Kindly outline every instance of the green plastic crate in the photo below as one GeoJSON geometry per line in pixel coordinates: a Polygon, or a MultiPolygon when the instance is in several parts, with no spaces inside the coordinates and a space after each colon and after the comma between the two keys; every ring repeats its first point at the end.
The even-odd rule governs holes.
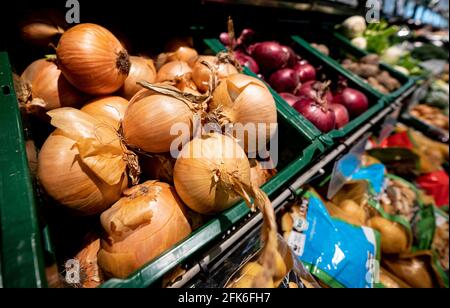
{"type": "MultiPolygon", "coordinates": [[[[336,79],[339,74],[345,77],[349,80],[349,86],[359,90],[365,94],[369,100],[369,109],[364,113],[352,120],[345,126],[338,130],[333,130],[327,133],[322,133],[308,120],[299,113],[292,107],[275,91],[268,85],[270,90],[277,101],[279,108],[286,109],[299,129],[310,132],[312,137],[315,137],[323,143],[328,148],[334,146],[338,140],[349,135],[366,122],[377,113],[385,107],[385,100],[379,97],[375,91],[368,89],[348,76],[348,71],[344,70],[341,66],[331,59],[327,58],[311,46],[298,36],[293,36],[292,39],[296,44],[291,46],[296,52],[314,65],[323,67],[328,73],[332,73],[336,79]]],[[[226,49],[224,45],[217,39],[206,39],[205,43],[217,53],[226,49]]],[[[253,76],[258,77],[252,72],[245,67],[244,73],[253,76]]]]}
{"type": "Polygon", "coordinates": [[[8,55],[0,51],[0,121],[1,125],[0,136],[2,143],[0,150],[0,208],[1,236],[1,265],[3,286],[12,288],[19,287],[45,287],[46,283],[42,245],[31,178],[29,174],[24,142],[24,138],[21,119],[14,89],[8,55]]]}
{"type": "MultiPolygon", "coordinates": [[[[400,96],[407,90],[413,86],[416,82],[425,77],[410,77],[402,73],[395,69],[391,66],[381,62],[380,66],[383,70],[388,71],[390,75],[397,79],[402,85],[399,89],[387,95],[383,94],[379,92],[374,89],[381,97],[386,97],[388,102],[392,102],[400,96]]],[[[362,58],[370,53],[357,47],[352,44],[346,37],[339,33],[335,31],[334,36],[337,40],[336,41],[343,50],[348,53],[358,58],[362,58]]],[[[353,74],[355,79],[356,78],[363,80],[357,75],[353,74]]],[[[367,82],[366,86],[373,89],[367,82]]]]}
{"type": "MultiPolygon", "coordinates": [[[[24,287],[46,287],[44,267],[44,255],[53,250],[47,226],[39,229],[38,215],[42,206],[36,207],[40,200],[34,193],[27,165],[21,121],[13,85],[10,66],[6,53],[0,53],[0,86],[2,92],[0,96],[0,114],[2,126],[1,135],[5,145],[0,151],[1,171],[0,194],[1,240],[2,247],[1,254],[2,275],[5,286],[24,287]]],[[[126,279],[110,279],[100,287],[147,287],[153,284],[165,274],[176,266],[199,253],[214,241],[218,239],[234,226],[241,222],[249,215],[250,211],[243,201],[230,209],[214,217],[198,230],[126,279]]],[[[315,140],[293,120],[290,112],[277,103],[279,130],[279,173],[264,186],[263,190],[273,199],[279,191],[287,186],[291,180],[313,162],[325,148],[319,140],[315,140]]],[[[56,252],[59,247],[54,247],[56,252]]]]}

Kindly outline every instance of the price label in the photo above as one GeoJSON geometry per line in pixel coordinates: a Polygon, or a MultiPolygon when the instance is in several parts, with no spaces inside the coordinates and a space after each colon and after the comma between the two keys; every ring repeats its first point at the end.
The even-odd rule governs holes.
{"type": "Polygon", "coordinates": [[[379,135],[378,142],[380,144],[388,137],[389,137],[394,130],[400,114],[400,109],[402,108],[398,108],[388,116],[386,118],[381,127],[381,130],[379,135]]]}
{"type": "Polygon", "coordinates": [[[299,232],[303,232],[307,230],[308,230],[309,225],[307,221],[307,220],[302,217],[297,216],[297,217],[294,218],[293,229],[294,229],[299,232]]]}
{"type": "Polygon", "coordinates": [[[290,233],[287,241],[289,246],[297,256],[302,256],[304,252],[304,248],[306,240],[306,235],[302,233],[297,232],[294,230],[290,232],[290,233]]]}
{"type": "Polygon", "coordinates": [[[345,184],[351,177],[361,166],[361,158],[365,151],[366,146],[370,133],[365,134],[361,140],[352,147],[349,152],[340,159],[335,163],[331,177],[327,195],[328,199],[332,199],[336,194],[345,184]]]}

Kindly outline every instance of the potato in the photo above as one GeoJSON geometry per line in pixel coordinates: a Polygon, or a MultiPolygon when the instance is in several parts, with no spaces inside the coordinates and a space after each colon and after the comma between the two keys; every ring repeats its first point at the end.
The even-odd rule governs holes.
{"type": "Polygon", "coordinates": [[[339,206],[344,212],[353,217],[357,219],[361,224],[362,225],[364,225],[367,219],[367,216],[365,211],[364,208],[352,200],[343,200],[339,205],[339,206]]]}
{"type": "Polygon", "coordinates": [[[391,221],[379,216],[371,218],[368,222],[368,226],[380,232],[381,234],[381,248],[383,253],[390,254],[394,254],[404,252],[409,250],[409,238],[405,230],[402,226],[395,222],[391,221]]]}

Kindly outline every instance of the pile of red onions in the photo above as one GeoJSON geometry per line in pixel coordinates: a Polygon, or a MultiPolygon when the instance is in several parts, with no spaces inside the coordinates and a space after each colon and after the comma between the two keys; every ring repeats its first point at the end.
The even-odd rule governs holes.
{"type": "Polygon", "coordinates": [[[321,132],[327,132],[344,127],[350,120],[357,117],[368,109],[368,100],[364,93],[349,87],[341,80],[337,81],[338,85],[337,90],[332,92],[323,82],[318,81],[317,69],[306,60],[297,55],[292,48],[283,45],[275,41],[265,41],[251,44],[255,33],[249,29],[245,29],[242,33],[234,42],[230,42],[230,37],[226,32],[220,35],[221,42],[235,50],[234,54],[239,63],[248,68],[270,84],[272,88],[278,92],[283,99],[317,127],[321,132]]]}

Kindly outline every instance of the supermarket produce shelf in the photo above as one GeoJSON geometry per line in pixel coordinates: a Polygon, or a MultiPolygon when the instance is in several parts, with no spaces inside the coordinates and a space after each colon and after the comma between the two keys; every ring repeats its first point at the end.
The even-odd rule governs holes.
{"type": "MultiPolygon", "coordinates": [[[[316,177],[324,174],[324,167],[331,163],[347,152],[350,147],[357,142],[375,126],[382,122],[385,118],[399,111],[402,107],[403,98],[408,96],[414,89],[412,88],[397,99],[395,103],[383,110],[362,127],[350,136],[341,144],[319,159],[317,163],[299,177],[286,189],[276,198],[272,201],[272,205],[276,213],[292,202],[295,198],[299,189],[316,177]]],[[[227,235],[217,244],[194,263],[181,278],[169,287],[176,288],[183,287],[198,275],[208,275],[208,273],[218,268],[237,247],[237,243],[244,241],[247,236],[262,227],[263,217],[261,213],[254,215],[242,226],[238,229],[229,231],[227,235]]]]}

